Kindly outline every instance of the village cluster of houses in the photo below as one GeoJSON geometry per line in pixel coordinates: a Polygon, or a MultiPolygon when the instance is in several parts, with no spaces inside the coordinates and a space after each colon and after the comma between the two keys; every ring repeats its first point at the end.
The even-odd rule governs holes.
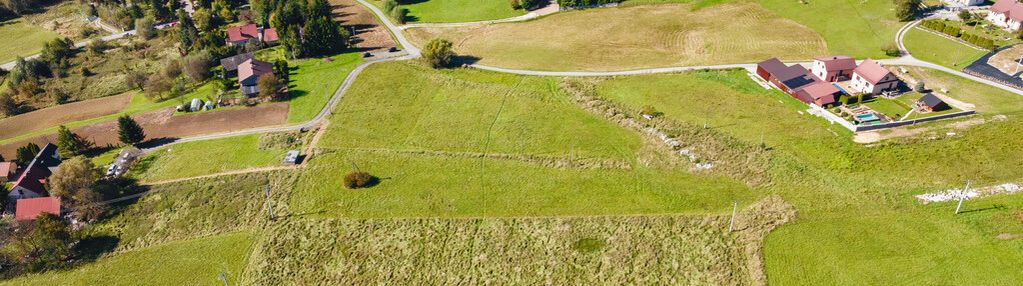
{"type": "MultiPolygon", "coordinates": [[[[259,93],[257,82],[259,77],[273,72],[273,64],[255,59],[254,54],[250,52],[222,59],[220,61],[226,76],[238,76],[239,87],[242,94],[248,96],[253,96],[259,93]]],[[[234,46],[240,46],[255,42],[263,44],[270,45],[277,43],[279,39],[276,31],[272,28],[261,28],[253,24],[228,28],[228,35],[227,44],[234,46]]]]}
{"type": "Polygon", "coordinates": [[[835,105],[842,94],[864,94],[877,95],[887,92],[895,92],[899,90],[900,80],[890,71],[879,63],[869,59],[857,64],[855,59],[847,56],[829,56],[816,58],[809,70],[799,64],[787,65],[775,58],[758,63],[756,71],[757,75],[788,94],[808,104],[812,104],[823,107],[827,107],[835,105]]]}
{"type": "Polygon", "coordinates": [[[44,213],[49,213],[60,216],[61,210],[60,197],[50,197],[48,193],[47,179],[57,170],[61,162],[61,158],[55,145],[47,143],[26,167],[20,168],[13,162],[0,162],[0,171],[3,175],[2,180],[14,180],[8,192],[6,208],[3,212],[7,214],[14,212],[16,220],[32,220],[44,213]]]}

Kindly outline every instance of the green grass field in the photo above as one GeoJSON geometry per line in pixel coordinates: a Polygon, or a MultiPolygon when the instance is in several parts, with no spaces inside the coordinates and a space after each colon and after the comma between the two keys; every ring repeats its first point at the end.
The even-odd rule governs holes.
{"type": "Polygon", "coordinates": [[[347,217],[488,216],[611,214],[689,212],[715,212],[725,209],[731,199],[757,197],[743,185],[725,178],[692,175],[684,170],[659,166],[653,161],[664,160],[643,144],[637,134],[588,113],[574,105],[568,95],[559,92],[554,79],[519,76],[468,70],[437,71],[405,63],[386,63],[369,67],[333,114],[333,122],[316,147],[329,149],[329,154],[313,159],[298,183],[292,202],[293,208],[305,212],[347,217]],[[346,190],[341,185],[342,174],[351,169],[349,161],[355,161],[360,168],[381,178],[380,185],[364,190],[346,190]]]}
{"type": "Polygon", "coordinates": [[[1020,196],[1005,196],[990,205],[978,200],[969,216],[1002,218],[996,222],[951,215],[954,204],[919,205],[911,195],[957,187],[972,179],[975,185],[989,185],[1023,180],[1022,163],[1014,159],[1023,156],[1018,141],[1004,139],[1020,131],[1021,122],[1013,117],[1023,111],[1015,102],[1022,98],[1010,93],[968,84],[956,86],[949,76],[934,71],[912,69],[912,75],[944,80],[955,88],[950,94],[986,110],[1012,114],[1006,122],[990,122],[964,130],[957,130],[961,136],[936,141],[917,140],[907,144],[883,144],[869,148],[852,143],[841,129],[809,116],[796,113],[799,103],[778,91],[766,91],[744,78],[744,72],[702,72],[677,75],[654,75],[618,78],[604,81],[597,86],[597,94],[636,108],[650,104],[670,119],[700,123],[710,109],[709,125],[747,141],[757,142],[761,136],[773,150],[772,169],[775,184],[769,188],[795,204],[800,213],[798,223],[783,227],[769,236],[765,246],[766,268],[771,283],[787,285],[858,284],[931,284],[952,281],[957,284],[981,281],[985,284],[1011,284],[1015,274],[1004,269],[1016,269],[1023,262],[1020,241],[1002,241],[995,238],[996,232],[1019,233],[1023,220],[1011,218],[1022,210],[1020,196]],[[689,86],[715,87],[714,83],[733,89],[729,92],[685,88],[689,86]],[[745,104],[720,104],[726,97],[728,102],[741,102],[745,104]],[[997,106],[988,104],[1004,101],[1008,103],[997,106]]]}
{"type": "MultiPolygon", "coordinates": [[[[405,20],[412,23],[434,23],[467,22],[502,19],[518,16],[525,14],[524,10],[513,10],[508,1],[500,0],[423,0],[413,3],[400,6],[409,9],[408,18],[405,20]]],[[[370,2],[382,8],[384,1],[374,0],[370,2]]]]}
{"type": "Polygon", "coordinates": [[[927,61],[954,69],[962,69],[978,59],[988,52],[976,49],[953,40],[948,39],[920,29],[920,28],[909,29],[904,39],[906,47],[913,56],[921,60],[927,61]]]}
{"type": "Polygon", "coordinates": [[[20,19],[17,19],[4,22],[0,22],[0,38],[11,40],[0,46],[0,63],[6,63],[14,60],[19,56],[24,57],[38,53],[42,50],[43,44],[47,41],[58,38],[59,35],[51,31],[27,24],[20,19]]]}
{"type": "Polygon", "coordinates": [[[282,160],[286,150],[263,150],[259,148],[259,141],[260,135],[247,135],[220,139],[189,142],[173,145],[154,152],[141,159],[130,171],[128,175],[146,181],[158,181],[172,179],[193,177],[241,169],[270,166],[277,164],[282,160]]]}
{"type": "Polygon", "coordinates": [[[803,5],[800,1],[776,0],[759,0],[760,5],[774,13],[803,25],[822,35],[827,43],[828,52],[832,54],[840,54],[863,58],[888,58],[880,48],[895,42],[895,35],[898,29],[904,24],[896,20],[894,11],[895,5],[890,1],[841,1],[835,0],[805,1],[803,5]]]}
{"type": "Polygon", "coordinates": [[[430,150],[452,152],[523,154],[543,156],[562,156],[570,153],[579,158],[602,158],[629,159],[640,146],[639,138],[626,130],[613,125],[576,107],[569,97],[557,91],[556,79],[512,75],[478,71],[435,71],[415,65],[396,63],[374,65],[365,71],[338,108],[333,111],[332,123],[318,146],[324,148],[383,148],[399,150],[430,150]]]}
{"type": "Polygon", "coordinates": [[[344,78],[362,61],[358,53],[347,53],[331,57],[329,62],[322,59],[305,59],[290,63],[292,70],[289,86],[291,97],[288,101],[290,105],[288,117],[288,123],[300,123],[313,119],[323,108],[341,84],[344,78]]]}
{"type": "Polygon", "coordinates": [[[616,8],[591,9],[563,12],[527,22],[456,28],[418,28],[406,30],[410,37],[421,45],[436,37],[448,39],[455,43],[455,53],[481,58],[478,63],[509,68],[544,70],[579,70],[596,71],[711,64],[754,63],[773,57],[789,60],[805,60],[827,53],[828,46],[818,33],[791,20],[783,18],[753,3],[738,2],[711,6],[695,10],[693,4],[644,5],[616,8]]]}
{"type": "Polygon", "coordinates": [[[70,270],[50,272],[21,277],[6,281],[0,281],[0,285],[215,285],[221,282],[218,277],[221,272],[225,273],[230,283],[235,283],[240,279],[253,243],[254,235],[245,232],[189,240],[177,241],[144,249],[111,255],[70,270]]]}

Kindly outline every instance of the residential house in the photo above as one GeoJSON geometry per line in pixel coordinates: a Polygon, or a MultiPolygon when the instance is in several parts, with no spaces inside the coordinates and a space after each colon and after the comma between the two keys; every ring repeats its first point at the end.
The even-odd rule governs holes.
{"type": "Polygon", "coordinates": [[[859,92],[875,95],[890,91],[897,91],[900,80],[893,73],[879,63],[873,60],[867,59],[862,62],[853,72],[852,82],[850,87],[859,92]]]}
{"type": "Polygon", "coordinates": [[[60,163],[60,156],[55,145],[51,144],[46,144],[27,166],[9,190],[8,195],[8,199],[12,203],[20,199],[41,197],[47,194],[46,180],[56,169],[60,163]]]}
{"type": "Polygon", "coordinates": [[[254,24],[246,24],[248,25],[229,27],[227,31],[228,33],[227,44],[234,46],[239,46],[244,45],[250,42],[260,42],[268,44],[276,43],[279,39],[276,30],[272,28],[263,28],[259,27],[254,24]]]}
{"type": "Polygon", "coordinates": [[[244,53],[237,55],[225,58],[220,60],[221,65],[224,71],[224,76],[233,76],[237,74],[237,70],[239,65],[244,62],[255,58],[253,53],[244,53]]]}
{"type": "Polygon", "coordinates": [[[920,99],[915,103],[917,110],[924,112],[929,112],[942,111],[947,110],[951,108],[948,104],[936,96],[932,94],[926,94],[920,99]]]}
{"type": "Polygon", "coordinates": [[[786,65],[776,58],[773,58],[757,64],[756,74],[780,89],[784,92],[808,104],[814,104],[820,106],[827,106],[835,103],[840,92],[835,86],[830,83],[823,81],[800,65],[794,65],[790,66],[786,65]]]}
{"type": "Polygon", "coordinates": [[[814,75],[823,80],[829,82],[834,82],[848,80],[852,75],[853,70],[857,67],[855,59],[847,56],[830,56],[816,58],[811,67],[811,71],[814,75]]]}
{"type": "Polygon", "coordinates": [[[19,199],[17,202],[15,214],[15,219],[20,221],[36,219],[40,215],[44,213],[48,213],[60,216],[61,212],[60,199],[59,197],[38,197],[40,198],[19,199]]]}
{"type": "Polygon", "coordinates": [[[273,64],[266,62],[253,59],[250,59],[238,65],[238,79],[240,88],[243,94],[247,96],[252,96],[259,93],[259,89],[257,85],[258,78],[263,75],[268,74],[273,72],[273,64]]]}
{"type": "Polygon", "coordinates": [[[1016,0],[998,0],[995,4],[991,6],[990,11],[985,19],[995,25],[1013,31],[1018,30],[1023,22],[1023,3],[1021,3],[1016,0]]]}
{"type": "Polygon", "coordinates": [[[9,181],[14,179],[17,169],[17,164],[13,162],[0,162],[0,184],[5,183],[9,181]]]}

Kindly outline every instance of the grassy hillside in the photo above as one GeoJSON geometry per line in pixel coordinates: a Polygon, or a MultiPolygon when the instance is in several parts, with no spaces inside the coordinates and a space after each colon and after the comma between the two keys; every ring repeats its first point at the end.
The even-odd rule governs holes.
{"type": "Polygon", "coordinates": [[[51,31],[25,23],[21,18],[4,22],[0,22],[0,38],[11,40],[18,39],[15,41],[9,41],[0,46],[0,63],[6,63],[14,60],[19,56],[24,57],[41,52],[44,42],[60,37],[59,35],[51,31]]]}
{"type": "Polygon", "coordinates": [[[287,150],[267,148],[260,148],[260,134],[201,141],[189,142],[174,145],[158,150],[143,158],[134,166],[129,174],[141,180],[153,182],[163,180],[193,177],[249,168],[262,167],[277,165],[283,160],[284,155],[287,150]]]}
{"type": "Polygon", "coordinates": [[[420,44],[436,37],[448,39],[455,43],[454,50],[460,54],[481,58],[479,63],[503,67],[540,70],[584,70],[595,71],[633,69],[637,68],[713,64],[751,63],[772,57],[787,59],[808,59],[827,52],[827,45],[818,33],[791,20],[785,19],[753,3],[730,3],[693,10],[692,4],[646,5],[629,7],[593,9],[564,12],[528,22],[457,28],[421,28],[405,30],[420,44]]]}
{"type": "MultiPolygon", "coordinates": [[[[466,22],[501,19],[513,17],[526,13],[522,10],[513,10],[508,1],[500,0],[426,0],[424,1],[413,1],[409,4],[400,6],[409,9],[409,13],[406,21],[413,23],[433,23],[466,22]]],[[[382,8],[384,1],[380,0],[373,0],[370,2],[382,8]]]]}
{"type": "Polygon", "coordinates": [[[1003,270],[1018,268],[1023,262],[1023,246],[1019,240],[1004,241],[995,237],[1002,233],[1021,233],[1023,222],[1016,214],[1023,212],[1021,196],[1010,196],[969,202],[971,213],[953,216],[954,204],[919,205],[911,195],[960,187],[969,179],[980,186],[1023,181],[1023,163],[1014,159],[1023,156],[1021,142],[1005,139],[1018,132],[1023,124],[1016,118],[1023,110],[1018,104],[1023,98],[1007,92],[982,88],[975,84],[960,84],[949,76],[935,71],[912,69],[913,75],[944,82],[953,88],[952,96],[975,103],[986,113],[987,123],[964,130],[955,130],[957,137],[928,141],[932,133],[871,147],[853,144],[841,129],[804,114],[796,101],[777,91],[767,91],[745,79],[745,71],[701,72],[677,75],[655,75],[609,79],[598,84],[595,91],[600,95],[634,108],[650,104],[670,119],[698,123],[709,120],[709,125],[749,142],[763,141],[773,150],[771,173],[775,184],[768,188],[794,203],[801,214],[797,224],[784,226],[769,237],[765,249],[768,276],[772,283],[809,285],[862,283],[875,284],[900,284],[967,283],[984,280],[984,284],[1011,284],[1013,273],[1003,270]],[[704,92],[691,86],[728,87],[732,92],[704,92]],[[991,120],[996,113],[1009,114],[1009,121],[991,120]]]}

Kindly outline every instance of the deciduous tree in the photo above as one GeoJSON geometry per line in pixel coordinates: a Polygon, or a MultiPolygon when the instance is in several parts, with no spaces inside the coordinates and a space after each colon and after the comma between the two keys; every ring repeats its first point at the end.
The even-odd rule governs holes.
{"type": "Polygon", "coordinates": [[[455,55],[452,49],[452,44],[450,41],[442,39],[433,39],[423,48],[422,55],[427,64],[434,68],[449,67],[455,55]]]}

